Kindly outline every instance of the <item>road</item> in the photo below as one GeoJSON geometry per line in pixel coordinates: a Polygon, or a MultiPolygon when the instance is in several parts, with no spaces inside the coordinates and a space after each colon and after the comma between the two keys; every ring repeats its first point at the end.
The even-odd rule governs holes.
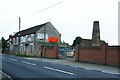
{"type": "Polygon", "coordinates": [[[73,78],[118,78],[118,75],[109,74],[97,71],[92,70],[88,70],[81,68],[76,67],[72,67],[64,65],[57,64],[46,62],[35,60],[31,60],[23,57],[19,57],[3,54],[5,55],[0,55],[2,59],[2,71],[6,73],[14,79],[14,78],[18,78],[22,80],[24,78],[38,78],[36,79],[45,78],[70,78],[68,79],[73,78]]]}

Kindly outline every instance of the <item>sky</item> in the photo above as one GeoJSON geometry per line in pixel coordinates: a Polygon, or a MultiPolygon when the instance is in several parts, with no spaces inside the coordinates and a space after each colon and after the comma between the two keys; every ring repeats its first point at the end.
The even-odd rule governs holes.
{"type": "Polygon", "coordinates": [[[92,37],[93,22],[95,21],[99,21],[100,29],[100,38],[105,41],[110,45],[118,45],[118,4],[119,0],[0,0],[0,39],[2,36],[6,39],[8,39],[9,35],[19,31],[19,23],[18,18],[21,17],[21,30],[22,30],[38,25],[48,22],[51,22],[56,29],[60,32],[62,36],[61,37],[62,41],[64,41],[69,44],[72,45],[74,39],[78,36],[79,36],[86,39],[91,39],[92,37]]]}

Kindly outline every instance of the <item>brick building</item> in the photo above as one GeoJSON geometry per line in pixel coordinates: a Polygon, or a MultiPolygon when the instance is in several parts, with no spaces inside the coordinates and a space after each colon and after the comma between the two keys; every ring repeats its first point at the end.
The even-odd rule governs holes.
{"type": "Polygon", "coordinates": [[[41,55],[41,51],[44,45],[47,44],[51,43],[52,40],[54,44],[54,40],[56,44],[57,43],[60,43],[61,41],[61,35],[50,22],[48,22],[46,23],[32,27],[21,31],[16,33],[15,35],[11,36],[9,36],[9,41],[8,39],[9,47],[9,53],[20,54],[31,55],[35,56],[34,55],[40,56],[41,55]],[[20,44],[20,48],[19,46],[20,44]]]}
{"type": "Polygon", "coordinates": [[[97,21],[95,21],[93,25],[93,30],[92,37],[91,41],[90,39],[83,39],[81,43],[82,44],[80,44],[76,46],[76,50],[75,54],[76,52],[75,59],[76,61],[85,62],[91,63],[104,64],[118,66],[120,64],[119,59],[120,55],[119,57],[119,46],[110,46],[106,43],[104,42],[106,41],[101,41],[100,39],[100,35],[99,22],[97,21]]]}
{"type": "Polygon", "coordinates": [[[81,43],[79,44],[82,46],[102,46],[100,45],[105,44],[107,43],[103,40],[100,40],[100,32],[99,25],[99,21],[94,21],[93,26],[92,39],[82,39],[81,43]]]}

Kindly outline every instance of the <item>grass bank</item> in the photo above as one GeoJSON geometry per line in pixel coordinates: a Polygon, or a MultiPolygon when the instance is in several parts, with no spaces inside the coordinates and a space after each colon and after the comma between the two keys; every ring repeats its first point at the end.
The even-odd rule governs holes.
{"type": "Polygon", "coordinates": [[[31,58],[35,56],[31,56],[25,55],[18,54],[14,56],[25,57],[30,57],[31,58]]]}

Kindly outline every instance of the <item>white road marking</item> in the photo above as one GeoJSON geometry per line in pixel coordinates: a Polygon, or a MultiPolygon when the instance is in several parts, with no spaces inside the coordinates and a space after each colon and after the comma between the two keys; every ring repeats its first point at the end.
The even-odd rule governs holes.
{"type": "Polygon", "coordinates": [[[45,66],[43,67],[46,69],[47,69],[60,72],[65,73],[70,75],[74,75],[74,73],[69,72],[57,69],[52,68],[45,66]]]}
{"type": "Polygon", "coordinates": [[[4,58],[6,57],[1,57],[4,58]]]}
{"type": "Polygon", "coordinates": [[[24,63],[36,66],[36,64],[24,61],[20,61],[23,63],[24,63]]]}
{"type": "Polygon", "coordinates": [[[10,60],[14,61],[18,61],[16,59],[10,58],[10,60]]]}
{"type": "Polygon", "coordinates": [[[30,58],[25,58],[24,59],[32,60],[36,60],[38,59],[30,58]]]}
{"type": "Polygon", "coordinates": [[[4,74],[6,76],[11,80],[13,79],[8,75],[5,73],[1,71],[0,72],[0,73],[4,74]]]}

